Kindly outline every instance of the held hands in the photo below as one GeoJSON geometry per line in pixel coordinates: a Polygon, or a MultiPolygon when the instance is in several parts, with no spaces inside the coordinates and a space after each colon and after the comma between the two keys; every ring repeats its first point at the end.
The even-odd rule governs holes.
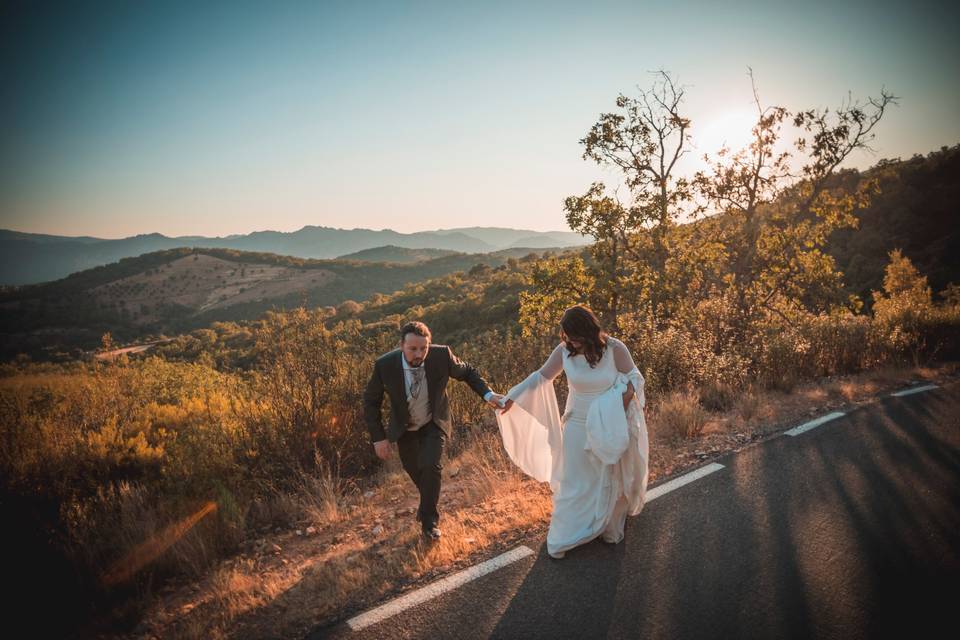
{"type": "Polygon", "coordinates": [[[390,446],[389,441],[385,439],[386,440],[381,440],[374,443],[374,447],[376,455],[382,460],[385,460],[389,458],[391,454],[391,450],[390,446]]]}
{"type": "Polygon", "coordinates": [[[487,402],[496,409],[501,409],[500,413],[506,413],[513,404],[514,401],[500,394],[494,393],[487,402]]]}

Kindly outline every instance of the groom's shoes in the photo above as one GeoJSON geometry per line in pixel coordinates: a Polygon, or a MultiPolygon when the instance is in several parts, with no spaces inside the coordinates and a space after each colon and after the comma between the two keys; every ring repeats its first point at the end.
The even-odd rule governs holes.
{"type": "Polygon", "coordinates": [[[427,540],[434,541],[439,540],[441,536],[441,531],[436,525],[431,527],[424,527],[422,530],[423,535],[427,540]]]}

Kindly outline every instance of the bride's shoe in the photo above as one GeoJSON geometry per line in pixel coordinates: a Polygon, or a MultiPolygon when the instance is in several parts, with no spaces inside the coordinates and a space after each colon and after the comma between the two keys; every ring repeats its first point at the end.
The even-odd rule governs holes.
{"type": "Polygon", "coordinates": [[[548,555],[552,558],[556,559],[560,559],[564,558],[565,554],[565,551],[562,551],[554,553],[548,551],[548,555]]]}

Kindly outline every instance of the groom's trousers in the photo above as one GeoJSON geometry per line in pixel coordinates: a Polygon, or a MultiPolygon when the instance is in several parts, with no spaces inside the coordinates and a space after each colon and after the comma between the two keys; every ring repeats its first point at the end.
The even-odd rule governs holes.
{"type": "Polygon", "coordinates": [[[438,503],[441,483],[442,465],[441,459],[446,436],[442,429],[431,421],[416,430],[405,432],[397,441],[400,457],[403,467],[418,488],[420,499],[418,512],[422,527],[427,530],[437,525],[439,521],[438,503]]]}

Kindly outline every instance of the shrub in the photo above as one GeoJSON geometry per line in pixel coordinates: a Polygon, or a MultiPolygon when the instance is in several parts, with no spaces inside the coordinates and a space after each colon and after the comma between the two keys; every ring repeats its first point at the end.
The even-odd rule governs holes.
{"type": "Polygon", "coordinates": [[[701,434],[706,423],[707,415],[700,403],[696,393],[690,390],[682,390],[668,393],[662,396],[656,401],[651,422],[651,430],[672,439],[689,439],[697,437],[701,434]]]}

